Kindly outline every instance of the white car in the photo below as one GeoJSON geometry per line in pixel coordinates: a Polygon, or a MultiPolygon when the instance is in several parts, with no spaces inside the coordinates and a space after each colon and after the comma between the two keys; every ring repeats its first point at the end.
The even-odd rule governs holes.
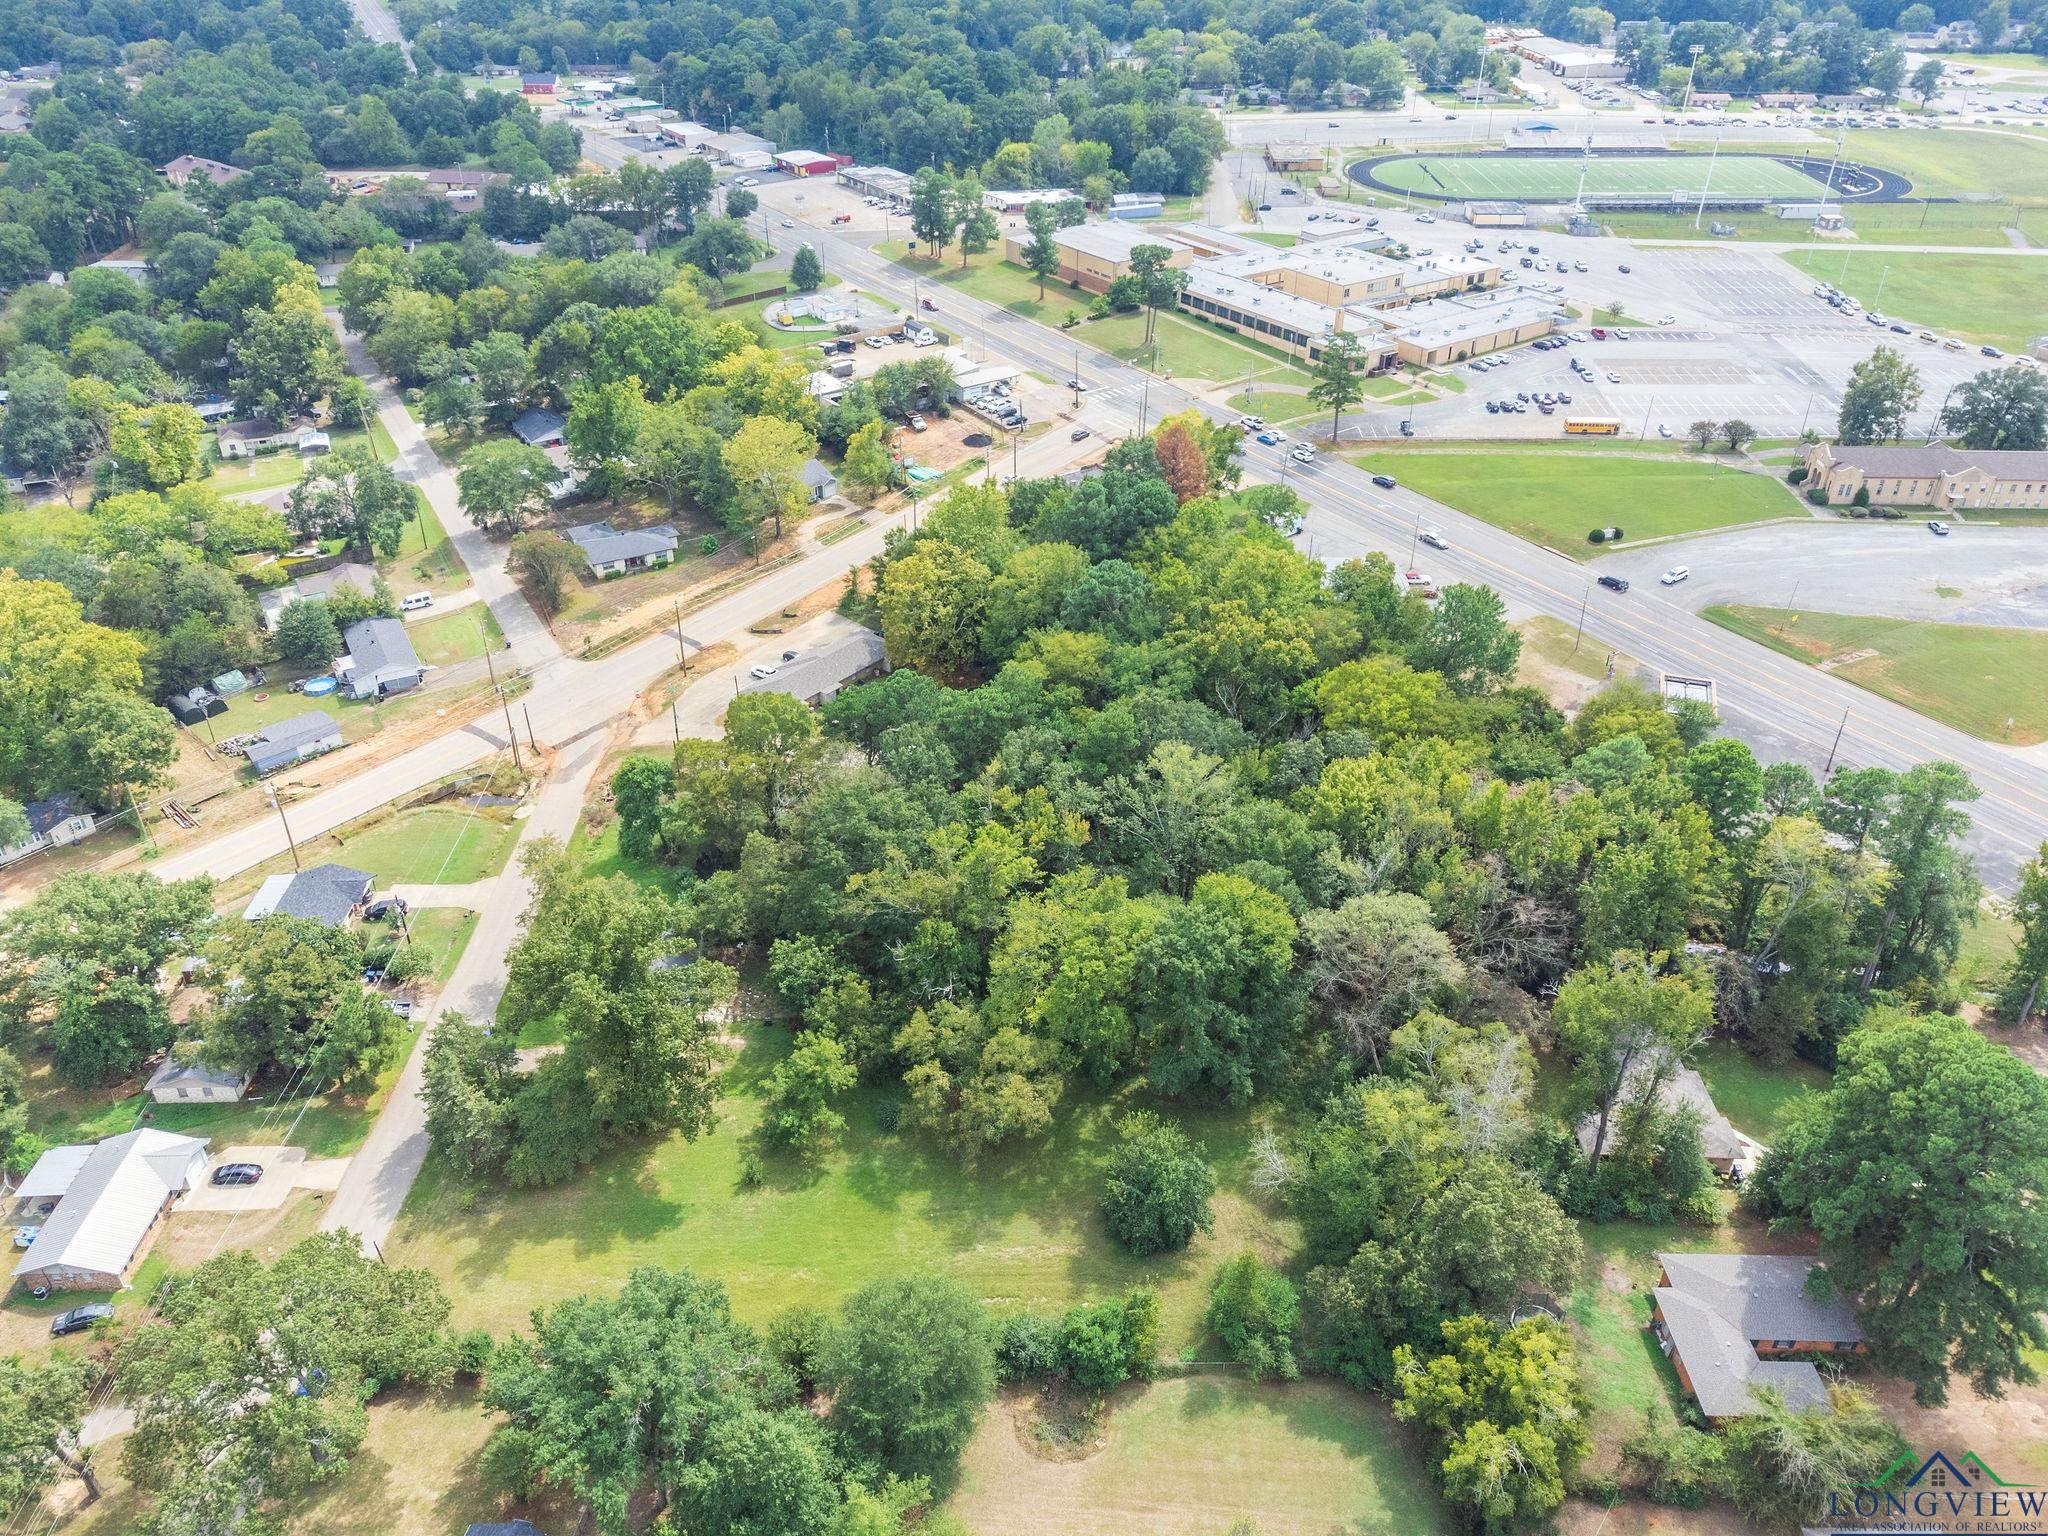
{"type": "Polygon", "coordinates": [[[1253,415],[1246,415],[1239,418],[1238,425],[1243,429],[1249,432],[1254,432],[1264,428],[1264,419],[1253,415]]]}
{"type": "Polygon", "coordinates": [[[1605,376],[1608,382],[1614,384],[1618,384],[1622,382],[1621,377],[1616,371],[1608,370],[1605,376]]]}
{"type": "Polygon", "coordinates": [[[1677,317],[1673,314],[1667,312],[1660,317],[1659,324],[1665,326],[1673,325],[1677,323],[1677,317]]]}
{"type": "Polygon", "coordinates": [[[1267,429],[1274,440],[1276,444],[1288,442],[1288,436],[1283,430],[1276,428],[1267,429]]]}
{"type": "Polygon", "coordinates": [[[1667,586],[1674,586],[1689,579],[1690,574],[1689,567],[1682,565],[1676,565],[1666,570],[1659,578],[1661,584],[1667,586]]]}
{"type": "Polygon", "coordinates": [[[1667,439],[1671,438],[1673,434],[1669,425],[1665,423],[1658,423],[1658,434],[1660,438],[1667,439]]]}
{"type": "Polygon", "coordinates": [[[1313,449],[1304,443],[1297,446],[1290,451],[1289,456],[1294,462],[1304,465],[1309,465],[1315,463],[1315,454],[1313,449]]]}
{"type": "Polygon", "coordinates": [[[749,176],[743,176],[736,179],[734,184],[740,187],[750,188],[759,184],[757,178],[749,176]]]}
{"type": "Polygon", "coordinates": [[[794,228],[793,220],[785,218],[780,221],[780,227],[787,229],[794,228]]]}
{"type": "Polygon", "coordinates": [[[751,668],[751,676],[757,680],[763,680],[771,678],[778,674],[779,669],[776,665],[764,663],[756,665],[751,668]]]}

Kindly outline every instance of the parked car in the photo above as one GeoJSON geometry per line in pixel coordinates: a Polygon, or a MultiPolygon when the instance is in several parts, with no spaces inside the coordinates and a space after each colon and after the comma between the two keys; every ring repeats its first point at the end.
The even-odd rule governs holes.
{"type": "Polygon", "coordinates": [[[1660,438],[1667,439],[1671,438],[1673,434],[1670,426],[1666,423],[1658,423],[1658,434],[1660,438]]]}
{"type": "Polygon", "coordinates": [[[81,1332],[100,1322],[111,1320],[114,1316],[114,1308],[108,1303],[93,1303],[74,1308],[60,1314],[52,1320],[50,1331],[53,1337],[62,1337],[81,1332]]]}
{"type": "Polygon", "coordinates": [[[1434,599],[1440,594],[1431,579],[1422,572],[1411,570],[1405,573],[1405,582],[1408,590],[1429,599],[1434,599]]]}
{"type": "Polygon", "coordinates": [[[1618,593],[1625,593],[1630,589],[1630,583],[1626,578],[1615,575],[1602,575],[1597,578],[1599,586],[1618,593]]]}
{"type": "Polygon", "coordinates": [[[1659,579],[1661,584],[1668,586],[1673,586],[1681,583],[1688,579],[1690,575],[1689,567],[1682,565],[1676,565],[1663,572],[1659,579]]]}
{"type": "Polygon", "coordinates": [[[26,1249],[33,1245],[40,1230],[38,1226],[22,1226],[15,1229],[13,1236],[13,1245],[17,1250],[26,1249]]]}
{"type": "Polygon", "coordinates": [[[778,675],[779,668],[772,664],[763,663],[753,666],[750,670],[750,675],[757,680],[764,680],[778,675]]]}
{"type": "Polygon", "coordinates": [[[921,433],[928,430],[928,424],[926,420],[921,414],[913,413],[909,418],[909,424],[913,431],[921,433]]]}
{"type": "Polygon", "coordinates": [[[1609,383],[1618,384],[1622,382],[1621,377],[1617,372],[1610,370],[1606,374],[1606,378],[1609,383]]]}
{"type": "Polygon", "coordinates": [[[364,918],[372,920],[402,916],[409,912],[409,906],[403,898],[395,896],[377,898],[364,909],[364,918]]]}
{"type": "Polygon", "coordinates": [[[1929,520],[1927,524],[1929,531],[1938,536],[1947,537],[1950,532],[1949,526],[1941,520],[1929,520]]]}
{"type": "Polygon", "coordinates": [[[249,1163],[229,1163],[214,1169],[210,1177],[210,1182],[214,1187],[252,1186],[260,1181],[264,1170],[260,1165],[249,1163]]]}

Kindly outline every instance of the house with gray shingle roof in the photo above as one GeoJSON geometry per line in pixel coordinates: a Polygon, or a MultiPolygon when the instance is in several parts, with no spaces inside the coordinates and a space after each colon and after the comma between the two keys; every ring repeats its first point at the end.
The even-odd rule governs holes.
{"type": "Polygon", "coordinates": [[[1711,1422],[1753,1412],[1752,1388],[1774,1389],[1793,1410],[1828,1405],[1827,1388],[1814,1364],[1792,1356],[1816,1354],[1862,1354],[1866,1348],[1850,1302],[1839,1294],[1816,1298],[1807,1287],[1816,1262],[1798,1256],[1669,1252],[1656,1254],[1661,1267],[1651,1326],[1684,1387],[1711,1422]]]}
{"type": "Polygon", "coordinates": [[[565,530],[565,537],[582,551],[592,572],[601,579],[670,564],[678,547],[678,536],[672,527],[665,525],[636,530],[617,530],[606,519],[565,530]]]}
{"type": "Polygon", "coordinates": [[[267,877],[243,913],[244,920],[255,921],[272,916],[300,918],[334,928],[347,926],[370,897],[375,879],[368,872],[329,862],[306,870],[267,877]]]}
{"type": "Polygon", "coordinates": [[[199,1179],[205,1168],[208,1140],[143,1127],[86,1147],[57,1148],[44,1155],[22,1187],[55,1190],[56,1209],[40,1228],[12,1272],[23,1285],[59,1290],[114,1290],[126,1288],[172,1201],[199,1179]],[[52,1173],[42,1173],[44,1163],[52,1163],[52,1173]]]}
{"type": "Polygon", "coordinates": [[[401,621],[381,617],[361,620],[349,626],[343,635],[347,658],[337,671],[342,690],[354,699],[382,698],[420,686],[426,669],[417,654],[401,621]]]}

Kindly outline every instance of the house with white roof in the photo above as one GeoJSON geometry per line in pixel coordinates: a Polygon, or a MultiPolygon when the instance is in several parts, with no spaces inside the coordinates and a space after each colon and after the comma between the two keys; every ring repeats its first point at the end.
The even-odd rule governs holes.
{"type": "Polygon", "coordinates": [[[37,1161],[18,1192],[22,1199],[55,1200],[55,1208],[12,1271],[24,1286],[54,1290],[112,1291],[127,1287],[172,1202],[204,1175],[208,1140],[143,1127],[92,1145],[55,1148],[37,1161]]]}

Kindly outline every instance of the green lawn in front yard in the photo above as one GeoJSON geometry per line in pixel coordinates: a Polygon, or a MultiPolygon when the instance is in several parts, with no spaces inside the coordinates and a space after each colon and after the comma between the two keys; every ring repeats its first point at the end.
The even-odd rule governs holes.
{"type": "Polygon", "coordinates": [[[406,527],[398,553],[377,562],[377,570],[398,598],[420,591],[441,595],[461,590],[470,584],[470,576],[443,527],[438,514],[423,495],[418,499],[416,520],[406,527]]]}
{"type": "Polygon", "coordinates": [[[1958,253],[1854,252],[1838,258],[1832,251],[1800,251],[1786,254],[1788,261],[1809,277],[1836,284],[1869,307],[1975,344],[1992,344],[2011,350],[2025,350],[2042,331],[2043,293],[2048,291],[2048,261],[2038,257],[1958,253]]]}
{"type": "MultiPolygon", "coordinates": [[[[301,478],[305,465],[315,461],[288,448],[249,459],[222,462],[200,483],[227,494],[258,489],[270,489],[295,483],[301,478]]],[[[396,446],[381,422],[373,418],[369,438],[379,457],[387,462],[396,457],[396,446]]],[[[360,428],[328,428],[332,450],[338,450],[362,442],[365,436],[360,428]]]]}
{"type": "Polygon", "coordinates": [[[518,826],[497,808],[475,810],[449,805],[405,809],[361,833],[338,840],[332,856],[344,863],[373,873],[380,887],[396,884],[464,884],[500,873],[518,834],[518,826]]]}
{"type": "Polygon", "coordinates": [[[429,665],[442,666],[479,659],[488,648],[494,650],[502,645],[503,633],[486,603],[474,602],[439,616],[408,624],[407,633],[420,659],[429,665]]]}
{"type": "Polygon", "coordinates": [[[1793,1057],[1781,1063],[1761,1063],[1732,1041],[1716,1039],[1708,1042],[1692,1054],[1692,1063],[1701,1074],[1718,1108],[1738,1129],[1768,1146],[1775,1140],[1785,1113],[1793,1103],[1829,1086],[1830,1075],[1812,1063],[1793,1057]]]}
{"type": "Polygon", "coordinates": [[[739,1316],[756,1324],[797,1303],[829,1307],[874,1278],[922,1270],[950,1274],[993,1305],[1050,1311],[1146,1283],[1160,1289],[1163,1313],[1162,1351],[1171,1356],[1200,1346],[1208,1280],[1221,1259],[1252,1245],[1281,1260],[1295,1243],[1292,1223],[1248,1192],[1248,1147],[1256,1126],[1243,1112],[1200,1112],[1176,1116],[1216,1165],[1215,1230],[1179,1254],[1136,1259],[1107,1238],[1097,1212],[1103,1159],[1115,1143],[1116,1100],[1070,1092],[1043,1141],[986,1155],[971,1169],[917,1136],[878,1129],[882,1091],[857,1090],[842,1104],[849,1123],[843,1144],[808,1170],[782,1154],[763,1153],[767,1177],[756,1188],[741,1187],[741,1156],[759,1119],[763,1079],[789,1047],[785,1030],[757,1026],[723,1074],[719,1124],[694,1143],[675,1137],[617,1148],[559,1189],[486,1188],[474,1199],[447,1163],[432,1155],[385,1249],[392,1264],[423,1265],[438,1276],[454,1303],[457,1326],[522,1327],[532,1309],[581,1292],[614,1290],[638,1264],[683,1265],[726,1283],[739,1316]]]}
{"type": "Polygon", "coordinates": [[[1398,476],[1414,489],[1529,540],[1573,554],[1597,552],[1584,541],[1590,528],[1619,525],[1629,539],[1688,533],[1802,513],[1803,506],[1778,479],[1663,455],[1651,458],[1624,457],[1613,453],[1450,451],[1412,449],[1399,453],[1398,476]]]}
{"type": "Polygon", "coordinates": [[[1862,652],[1874,653],[1831,667],[1833,674],[1938,721],[1992,742],[2029,746],[2048,738],[2048,692],[2040,684],[2048,674],[2048,632],[1735,605],[1708,607],[1702,615],[1724,628],[1809,664],[1862,652]]]}
{"type": "Polygon", "coordinates": [[[1120,1536],[1220,1536],[1227,1531],[1255,1531],[1260,1536],[1325,1536],[1339,1532],[1449,1533],[1456,1525],[1433,1491],[1418,1436],[1396,1423],[1385,1405],[1329,1380],[1252,1384],[1232,1375],[1203,1375],[1136,1384],[1111,1395],[1101,1415],[1099,1447],[1075,1459],[1040,1454],[1027,1442],[1005,1402],[990,1409],[964,1455],[961,1482],[944,1508],[977,1536],[1037,1536],[1044,1532],[1116,1532],[1120,1536]]]}

